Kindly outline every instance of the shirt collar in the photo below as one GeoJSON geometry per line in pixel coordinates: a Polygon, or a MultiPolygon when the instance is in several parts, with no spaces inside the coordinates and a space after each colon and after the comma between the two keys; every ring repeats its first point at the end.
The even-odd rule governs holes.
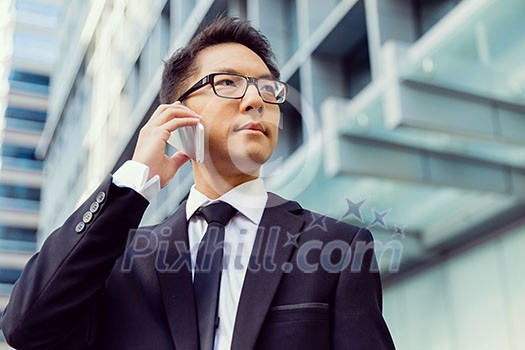
{"type": "Polygon", "coordinates": [[[218,201],[222,201],[231,205],[255,224],[259,225],[268,197],[263,179],[258,178],[246,182],[233,188],[215,200],[211,200],[205,195],[197,190],[194,185],[191,187],[189,196],[186,205],[186,217],[188,221],[198,208],[218,201]]]}

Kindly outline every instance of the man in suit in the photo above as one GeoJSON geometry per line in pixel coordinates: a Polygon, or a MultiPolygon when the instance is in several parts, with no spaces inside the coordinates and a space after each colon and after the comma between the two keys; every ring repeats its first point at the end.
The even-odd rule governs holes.
{"type": "Polygon", "coordinates": [[[372,239],[370,231],[328,218],[318,221],[319,215],[304,209],[297,203],[266,192],[258,171],[271,155],[277,141],[280,112],[279,105],[286,99],[286,86],[280,80],[267,39],[245,21],[223,16],[205,29],[185,47],[175,53],[166,64],[160,93],[161,103],[140,132],[133,158],[111,176],[47,239],[40,252],[30,260],[17,283],[2,318],[2,328],[9,344],[19,349],[175,349],[184,350],[237,349],[393,349],[394,345],[381,313],[382,301],[380,277],[375,267],[372,239]],[[163,153],[171,131],[199,123],[205,127],[206,152],[203,164],[192,161],[195,182],[187,200],[165,221],[156,226],[137,228],[148,204],[189,158],[179,151],[170,158],[163,153]],[[224,218],[208,218],[218,213],[224,218]]]}

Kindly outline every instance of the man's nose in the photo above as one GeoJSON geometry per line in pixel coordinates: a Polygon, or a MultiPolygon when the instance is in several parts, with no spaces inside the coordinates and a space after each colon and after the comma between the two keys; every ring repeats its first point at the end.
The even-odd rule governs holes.
{"type": "Polygon", "coordinates": [[[247,88],[245,96],[250,93],[256,94],[259,98],[260,96],[256,83],[254,82],[256,81],[248,81],[248,83],[247,88]]]}
{"type": "Polygon", "coordinates": [[[257,111],[260,114],[264,111],[264,103],[259,93],[256,85],[254,81],[249,81],[246,92],[243,98],[243,109],[246,111],[253,109],[257,111]]]}

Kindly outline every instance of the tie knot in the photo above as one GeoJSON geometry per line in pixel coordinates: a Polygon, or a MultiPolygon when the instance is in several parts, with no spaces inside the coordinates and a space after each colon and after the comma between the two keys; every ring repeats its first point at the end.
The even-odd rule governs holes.
{"type": "Polygon", "coordinates": [[[208,224],[215,222],[219,223],[224,226],[228,223],[228,221],[236,214],[237,210],[229,204],[224,202],[217,202],[204,207],[199,208],[198,213],[204,216],[208,224]]]}

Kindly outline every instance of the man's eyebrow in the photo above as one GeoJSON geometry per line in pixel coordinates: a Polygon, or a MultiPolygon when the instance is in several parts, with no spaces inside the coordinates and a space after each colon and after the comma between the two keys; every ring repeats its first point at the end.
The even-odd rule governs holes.
{"type": "MultiPolygon", "coordinates": [[[[244,75],[235,69],[231,68],[220,68],[213,70],[218,73],[226,73],[231,74],[244,75]]],[[[273,79],[273,76],[270,74],[266,73],[257,77],[258,78],[264,78],[273,79]]]]}

